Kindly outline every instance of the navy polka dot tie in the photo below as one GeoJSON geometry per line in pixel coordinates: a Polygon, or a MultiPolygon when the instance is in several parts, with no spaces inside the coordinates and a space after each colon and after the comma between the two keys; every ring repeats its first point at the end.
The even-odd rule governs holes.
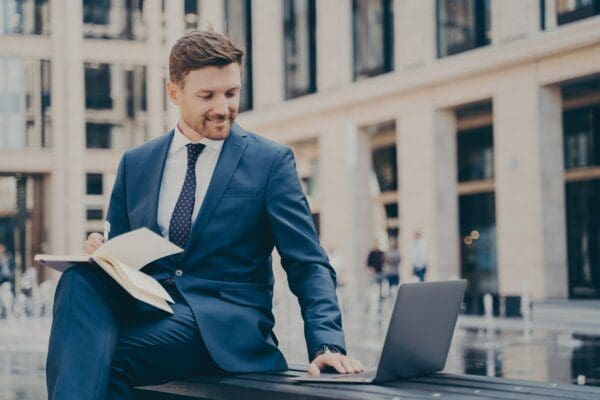
{"type": "Polygon", "coordinates": [[[198,157],[204,148],[205,144],[193,144],[191,143],[186,145],[187,149],[187,169],[184,183],[172,215],[169,226],[169,240],[178,246],[184,248],[189,238],[190,234],[195,199],[196,187],[196,182],[195,167],[198,157]]]}

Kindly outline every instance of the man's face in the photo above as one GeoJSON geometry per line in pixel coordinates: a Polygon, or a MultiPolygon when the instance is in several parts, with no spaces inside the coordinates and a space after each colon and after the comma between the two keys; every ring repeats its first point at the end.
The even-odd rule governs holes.
{"type": "Polygon", "coordinates": [[[170,81],[167,88],[171,99],[180,109],[180,121],[197,133],[204,137],[215,140],[223,140],[227,138],[238,112],[239,104],[239,94],[241,82],[241,68],[239,64],[234,63],[221,67],[212,66],[190,71],[185,77],[183,87],[170,81]]]}

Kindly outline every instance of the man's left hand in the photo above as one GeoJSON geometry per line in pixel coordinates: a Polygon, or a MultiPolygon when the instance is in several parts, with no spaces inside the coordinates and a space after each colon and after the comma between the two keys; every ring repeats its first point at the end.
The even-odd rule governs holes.
{"type": "Polygon", "coordinates": [[[308,371],[308,375],[319,375],[321,371],[327,367],[333,367],[338,373],[345,374],[349,374],[363,372],[364,368],[361,362],[348,356],[338,353],[323,353],[316,357],[309,366],[308,371]]]}

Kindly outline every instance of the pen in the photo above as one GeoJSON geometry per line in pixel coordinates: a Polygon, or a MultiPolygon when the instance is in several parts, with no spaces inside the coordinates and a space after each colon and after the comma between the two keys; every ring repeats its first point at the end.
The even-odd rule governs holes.
{"type": "Polygon", "coordinates": [[[103,236],[104,242],[108,241],[108,237],[110,232],[110,223],[109,221],[105,221],[105,224],[103,236]]]}

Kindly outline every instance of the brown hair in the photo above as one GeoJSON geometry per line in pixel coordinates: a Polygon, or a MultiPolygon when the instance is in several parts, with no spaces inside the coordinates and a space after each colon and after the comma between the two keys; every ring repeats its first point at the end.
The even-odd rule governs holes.
{"type": "Polygon", "coordinates": [[[185,78],[188,73],[193,70],[209,66],[214,66],[221,67],[233,63],[237,63],[242,65],[243,57],[243,51],[235,46],[229,38],[223,35],[213,31],[192,31],[187,33],[176,42],[172,48],[169,58],[169,77],[172,82],[178,84],[183,87],[185,78]]]}

